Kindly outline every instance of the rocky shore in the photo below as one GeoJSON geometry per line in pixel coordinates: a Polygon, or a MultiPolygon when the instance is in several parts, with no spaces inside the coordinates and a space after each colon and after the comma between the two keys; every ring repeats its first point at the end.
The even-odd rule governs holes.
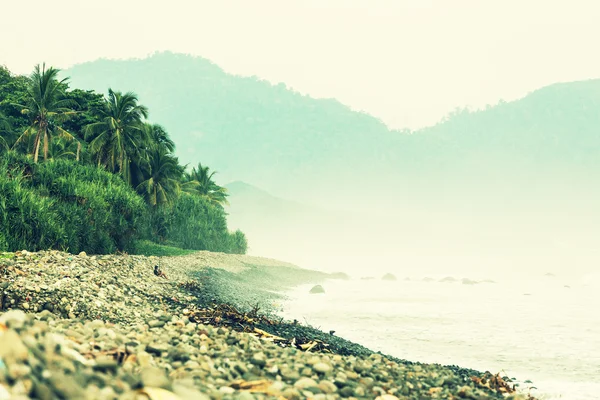
{"type": "Polygon", "coordinates": [[[282,296],[276,292],[297,284],[322,282],[331,276],[273,260],[255,257],[198,252],[187,256],[163,258],[121,255],[98,256],[76,255],[54,251],[33,253],[23,252],[0,254],[0,399],[145,399],[162,400],[185,399],[299,399],[378,398],[382,400],[405,399],[480,399],[497,398],[526,399],[523,395],[509,394],[511,385],[500,378],[461,368],[412,363],[376,354],[361,346],[299,324],[281,321],[275,317],[273,303],[282,296]],[[215,314],[219,304],[229,303],[244,319],[233,324],[215,314]],[[294,340],[310,337],[322,346],[299,347],[294,340]],[[199,310],[212,309],[211,324],[202,323],[199,310]],[[168,280],[153,274],[153,265],[160,265],[168,280]]]}

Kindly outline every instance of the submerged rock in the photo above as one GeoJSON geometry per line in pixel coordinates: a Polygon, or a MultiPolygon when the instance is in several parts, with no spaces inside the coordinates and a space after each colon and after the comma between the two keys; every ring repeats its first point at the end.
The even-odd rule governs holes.
{"type": "Polygon", "coordinates": [[[447,283],[456,282],[457,279],[453,277],[449,276],[449,277],[442,278],[439,282],[447,283]]]}
{"type": "Polygon", "coordinates": [[[393,274],[389,273],[386,273],[382,278],[382,280],[389,281],[396,281],[397,279],[393,274]]]}
{"type": "Polygon", "coordinates": [[[349,280],[350,278],[350,277],[347,273],[341,272],[337,272],[329,275],[330,278],[333,279],[349,280]]]}
{"type": "Polygon", "coordinates": [[[312,294],[314,294],[325,293],[325,292],[324,288],[320,285],[316,285],[311,288],[309,292],[312,294]]]}

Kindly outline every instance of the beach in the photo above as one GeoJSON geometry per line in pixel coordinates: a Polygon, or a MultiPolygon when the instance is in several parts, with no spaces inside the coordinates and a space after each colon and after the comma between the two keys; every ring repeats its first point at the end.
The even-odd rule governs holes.
{"type": "Polygon", "coordinates": [[[335,333],[319,331],[302,321],[285,321],[276,314],[286,291],[298,286],[323,283],[339,277],[266,258],[205,252],[176,257],[152,257],[125,255],[98,256],[51,251],[34,253],[23,252],[0,254],[2,299],[0,321],[0,398],[21,399],[241,399],[264,398],[297,399],[378,398],[382,400],[405,399],[473,399],[496,398],[526,399],[527,395],[512,393],[512,385],[505,377],[464,368],[406,361],[375,352],[339,337],[335,333]],[[155,264],[165,273],[166,278],[153,274],[155,264]]]}

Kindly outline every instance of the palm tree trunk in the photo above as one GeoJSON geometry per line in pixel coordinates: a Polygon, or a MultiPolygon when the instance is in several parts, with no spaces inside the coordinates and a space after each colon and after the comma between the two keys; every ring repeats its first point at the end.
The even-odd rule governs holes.
{"type": "Polygon", "coordinates": [[[49,143],[49,139],[48,135],[47,130],[45,130],[44,135],[44,161],[47,161],[48,151],[49,143]]]}
{"type": "Polygon", "coordinates": [[[37,132],[34,142],[34,163],[37,163],[38,161],[39,152],[40,142],[41,133],[38,130],[38,134],[37,132]]]}
{"type": "Polygon", "coordinates": [[[77,147],[76,157],[76,161],[78,162],[80,158],[81,144],[82,143],[78,142],[77,147]]]}

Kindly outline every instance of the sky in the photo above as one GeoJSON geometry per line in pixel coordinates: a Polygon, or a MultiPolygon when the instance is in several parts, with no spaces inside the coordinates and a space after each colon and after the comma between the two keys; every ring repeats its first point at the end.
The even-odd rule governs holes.
{"type": "Polygon", "coordinates": [[[598,49],[600,34],[600,4],[595,0],[348,0],[173,0],[166,2],[130,0],[105,0],[98,2],[75,0],[2,0],[2,23],[0,27],[0,63],[16,73],[29,73],[35,64],[43,62],[62,68],[101,58],[141,58],[158,51],[168,50],[201,56],[210,59],[228,72],[243,75],[255,75],[275,83],[283,82],[298,91],[316,97],[333,97],[355,109],[365,111],[379,118],[393,128],[417,128],[433,124],[456,107],[468,106],[477,108],[503,100],[513,100],[550,83],[600,77],[600,53],[598,49]]]}

